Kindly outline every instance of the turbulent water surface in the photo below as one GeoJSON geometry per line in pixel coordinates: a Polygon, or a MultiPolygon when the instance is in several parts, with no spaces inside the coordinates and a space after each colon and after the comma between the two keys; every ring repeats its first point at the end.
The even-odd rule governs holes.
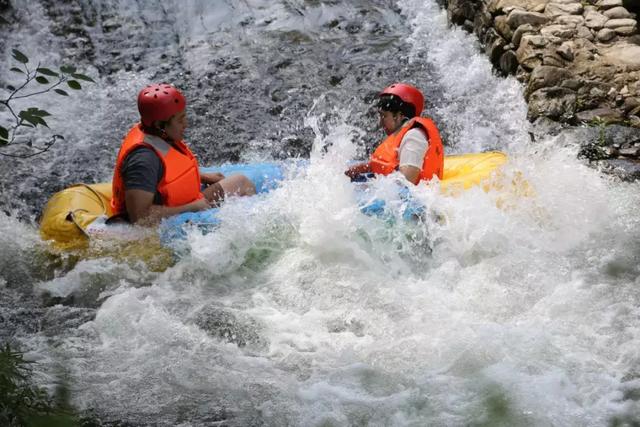
{"type": "MultiPolygon", "coordinates": [[[[532,144],[520,85],[514,80],[497,78],[472,37],[446,25],[446,15],[433,0],[365,1],[298,0],[140,1],[14,1],[9,13],[14,23],[1,29],[3,57],[9,63],[13,46],[49,65],[69,60],[97,80],[62,103],[45,97],[39,102],[54,114],[49,125],[67,138],[49,152],[26,162],[0,158],[2,191],[0,221],[0,338],[13,340],[36,362],[37,382],[50,388],[62,381],[70,387],[73,405],[108,423],[135,425],[444,425],[573,426],[630,425],[640,418],[640,271],[639,185],[613,181],[577,161],[574,135],[542,135],[532,144]],[[189,101],[188,139],[203,163],[310,158],[309,167],[289,177],[277,190],[253,200],[228,200],[221,210],[222,225],[210,234],[192,230],[180,255],[172,260],[117,256],[106,248],[91,254],[57,252],[39,239],[35,220],[49,195],[71,183],[109,181],[118,144],[136,118],[135,96],[142,85],[166,80],[183,89],[189,101]],[[358,209],[354,189],[342,172],[347,161],[363,156],[381,136],[371,104],[377,90],[400,79],[423,88],[427,96],[426,112],[441,124],[449,153],[500,149],[511,155],[501,191],[470,190],[457,197],[445,197],[433,186],[419,186],[411,190],[430,210],[418,221],[363,216],[358,209]],[[525,179],[531,186],[526,195],[518,195],[510,181],[525,179]]],[[[377,181],[372,191],[383,200],[395,185],[393,177],[377,181]]],[[[3,86],[19,79],[5,67],[0,71],[3,86]]]]}

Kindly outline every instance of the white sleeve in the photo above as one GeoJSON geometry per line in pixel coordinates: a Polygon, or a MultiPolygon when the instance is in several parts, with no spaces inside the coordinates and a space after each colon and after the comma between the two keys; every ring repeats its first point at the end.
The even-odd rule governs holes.
{"type": "Polygon", "coordinates": [[[413,166],[421,170],[428,147],[428,142],[424,133],[419,128],[413,128],[406,133],[402,140],[398,150],[399,160],[399,166],[413,166]]]}

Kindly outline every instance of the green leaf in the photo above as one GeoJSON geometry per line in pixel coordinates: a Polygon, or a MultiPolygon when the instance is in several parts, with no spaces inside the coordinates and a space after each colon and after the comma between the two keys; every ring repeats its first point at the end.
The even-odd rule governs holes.
{"type": "Polygon", "coordinates": [[[43,76],[37,76],[36,79],[37,82],[41,84],[49,84],[49,81],[43,76]]]}
{"type": "Polygon", "coordinates": [[[18,50],[16,49],[12,49],[13,57],[17,61],[22,63],[25,64],[30,61],[29,60],[28,57],[18,50]]]}
{"type": "Polygon", "coordinates": [[[28,110],[31,114],[31,115],[39,117],[45,117],[50,116],[52,115],[48,112],[44,110],[41,110],[36,107],[33,107],[28,110]]]}
{"type": "Polygon", "coordinates": [[[34,125],[42,125],[48,127],[48,125],[42,117],[41,111],[47,115],[51,115],[43,110],[39,110],[35,107],[29,108],[31,109],[21,111],[19,116],[28,122],[34,125]]]}
{"type": "MultiPolygon", "coordinates": [[[[30,111],[24,110],[19,112],[18,116],[23,120],[35,126],[38,124],[38,118],[37,116],[33,116],[30,111]]],[[[24,123],[21,125],[25,125],[24,123]]]]}
{"type": "Polygon", "coordinates": [[[13,67],[9,70],[17,73],[20,73],[25,74],[25,72],[19,68],[15,67],[13,67]]]}
{"type": "Polygon", "coordinates": [[[91,78],[90,77],[83,74],[78,73],[74,73],[70,75],[72,76],[72,77],[77,79],[93,83],[95,83],[95,81],[91,78]]]}
{"type": "Polygon", "coordinates": [[[60,74],[48,68],[40,67],[42,68],[37,68],[36,71],[44,75],[57,77],[60,74]]]}
{"type": "Polygon", "coordinates": [[[10,22],[6,19],[4,17],[0,16],[0,24],[10,24],[10,22]]]}
{"type": "Polygon", "coordinates": [[[6,145],[8,144],[8,140],[7,140],[0,138],[0,145],[6,145]]]}
{"type": "Polygon", "coordinates": [[[46,127],[49,128],[49,127],[45,120],[41,117],[35,116],[37,117],[33,117],[36,119],[37,123],[46,127]]]}
{"type": "Polygon", "coordinates": [[[66,82],[70,88],[76,90],[81,90],[82,88],[79,82],[75,80],[70,80],[66,82]]]}
{"type": "Polygon", "coordinates": [[[60,95],[65,96],[69,96],[67,92],[61,89],[55,89],[54,92],[58,93],[60,95]]]}
{"type": "Polygon", "coordinates": [[[67,66],[62,66],[60,67],[60,71],[64,73],[69,74],[75,73],[76,69],[76,67],[75,66],[65,65],[67,66]]]}
{"type": "Polygon", "coordinates": [[[5,127],[0,126],[0,138],[7,139],[8,139],[8,133],[9,135],[8,129],[4,128],[5,127]]]}
{"type": "Polygon", "coordinates": [[[22,123],[21,126],[33,128],[36,126],[26,123],[22,123]]]}

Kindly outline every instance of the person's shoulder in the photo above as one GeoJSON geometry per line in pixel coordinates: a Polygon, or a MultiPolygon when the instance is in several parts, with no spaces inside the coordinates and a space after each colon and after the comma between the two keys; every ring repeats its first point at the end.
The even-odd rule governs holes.
{"type": "Polygon", "coordinates": [[[141,162],[148,163],[146,162],[156,163],[161,161],[158,155],[155,150],[150,147],[144,146],[140,146],[132,150],[126,157],[125,162],[130,163],[136,163],[141,162]]]}
{"type": "Polygon", "coordinates": [[[416,126],[407,131],[403,138],[404,139],[416,140],[421,141],[427,141],[427,136],[426,132],[422,127],[418,126],[416,126]]]}
{"type": "Polygon", "coordinates": [[[142,156],[146,156],[150,154],[152,154],[157,157],[158,157],[154,149],[150,147],[145,145],[141,145],[133,149],[129,154],[129,156],[134,155],[142,156]]]}
{"type": "Polygon", "coordinates": [[[135,148],[132,152],[130,152],[124,160],[122,170],[124,174],[133,173],[137,170],[150,170],[161,171],[163,168],[162,162],[156,151],[149,147],[144,146],[135,148]]]}

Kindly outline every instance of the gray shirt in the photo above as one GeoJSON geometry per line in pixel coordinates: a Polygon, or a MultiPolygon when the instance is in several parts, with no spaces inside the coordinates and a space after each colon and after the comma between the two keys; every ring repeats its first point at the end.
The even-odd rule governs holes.
{"type": "Polygon", "coordinates": [[[153,149],[146,147],[139,147],[127,155],[122,165],[121,172],[124,183],[125,191],[134,189],[146,191],[154,194],[154,204],[159,205],[163,204],[162,197],[158,191],[158,185],[163,177],[164,171],[164,167],[161,160],[153,149]]]}

